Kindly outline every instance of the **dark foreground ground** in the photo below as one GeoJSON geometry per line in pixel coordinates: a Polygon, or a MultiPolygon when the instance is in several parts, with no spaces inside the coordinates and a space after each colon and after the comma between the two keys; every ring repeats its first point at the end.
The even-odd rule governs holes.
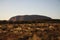
{"type": "Polygon", "coordinates": [[[51,22],[53,23],[49,22],[42,22],[40,23],[0,23],[0,40],[60,40],[60,23],[58,22],[51,22]]]}

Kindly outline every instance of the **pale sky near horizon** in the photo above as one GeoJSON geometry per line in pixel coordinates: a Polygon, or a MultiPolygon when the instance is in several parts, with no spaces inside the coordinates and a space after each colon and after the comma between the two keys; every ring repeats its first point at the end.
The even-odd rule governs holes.
{"type": "Polygon", "coordinates": [[[18,15],[42,15],[50,17],[54,19],[60,19],[60,0],[0,0],[0,20],[8,20],[10,17],[18,15]]]}

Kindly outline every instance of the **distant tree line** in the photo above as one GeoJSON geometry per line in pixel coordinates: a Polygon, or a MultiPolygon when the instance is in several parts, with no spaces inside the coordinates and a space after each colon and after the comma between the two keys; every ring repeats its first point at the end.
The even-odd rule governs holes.
{"type": "Polygon", "coordinates": [[[53,23],[60,23],[60,19],[47,19],[49,20],[45,19],[44,20],[40,20],[28,21],[8,21],[6,20],[0,21],[0,24],[6,24],[6,23],[17,24],[15,23],[19,24],[22,23],[20,24],[29,23],[50,23],[48,22],[53,23]]]}

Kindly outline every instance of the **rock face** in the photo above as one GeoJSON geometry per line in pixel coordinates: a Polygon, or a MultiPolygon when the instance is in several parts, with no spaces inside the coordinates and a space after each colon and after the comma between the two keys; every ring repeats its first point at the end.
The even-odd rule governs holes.
{"type": "Polygon", "coordinates": [[[10,18],[9,21],[30,21],[40,19],[38,20],[45,19],[52,19],[50,17],[39,15],[24,15],[22,16],[15,16],[10,18]]]}

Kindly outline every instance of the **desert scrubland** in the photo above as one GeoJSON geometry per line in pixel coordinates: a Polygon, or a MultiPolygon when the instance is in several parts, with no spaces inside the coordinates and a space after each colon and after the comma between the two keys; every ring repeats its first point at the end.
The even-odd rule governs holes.
{"type": "Polygon", "coordinates": [[[12,23],[8,24],[10,23],[4,24],[0,24],[0,40],[60,40],[60,23],[49,23],[45,22],[47,23],[30,23],[24,24],[26,23],[22,24],[13,24],[15,23],[11,24],[12,23]]]}

